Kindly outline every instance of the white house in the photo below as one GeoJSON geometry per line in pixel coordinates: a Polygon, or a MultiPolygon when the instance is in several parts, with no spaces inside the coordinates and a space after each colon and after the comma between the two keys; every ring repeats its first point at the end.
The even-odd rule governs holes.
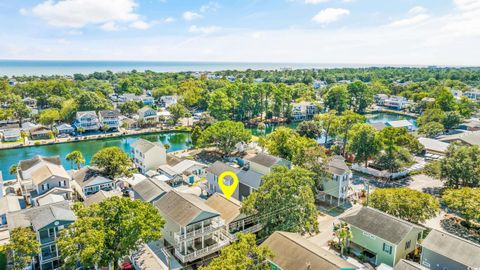
{"type": "Polygon", "coordinates": [[[339,205],[347,200],[350,182],[352,175],[351,171],[346,164],[343,157],[339,156],[335,156],[328,162],[328,170],[331,176],[330,180],[326,178],[322,185],[324,189],[317,194],[317,199],[324,201],[328,201],[331,205],[334,199],[336,201],[338,206],[339,205]]]}
{"type": "Polygon", "coordinates": [[[154,121],[154,122],[158,121],[158,118],[157,111],[147,106],[144,107],[138,110],[138,114],[139,120],[142,120],[146,122],[149,121],[154,121]]]}
{"type": "Polygon", "coordinates": [[[132,150],[133,158],[135,165],[139,168],[142,173],[144,173],[150,170],[157,170],[160,165],[167,164],[166,157],[166,150],[162,143],[156,142],[151,142],[147,140],[143,139],[139,139],[131,144],[132,150]]]}
{"type": "Polygon", "coordinates": [[[112,191],[115,187],[115,181],[103,175],[101,171],[97,169],[92,167],[86,166],[77,171],[72,174],[72,179],[80,189],[76,188],[77,193],[84,199],[100,191],[100,190],[107,191],[112,191]]]}
{"type": "Polygon", "coordinates": [[[471,90],[473,91],[468,91],[464,93],[464,97],[465,96],[470,99],[472,100],[476,100],[480,99],[480,91],[476,90],[471,90]]]}
{"type": "Polygon", "coordinates": [[[316,114],[319,112],[318,106],[312,102],[301,101],[303,102],[295,103],[292,106],[292,116],[293,120],[297,121],[301,120],[310,119],[316,114]]]}
{"type": "Polygon", "coordinates": [[[59,133],[57,134],[70,134],[74,132],[75,130],[71,125],[64,123],[63,123],[59,125],[56,125],[53,129],[59,133]]]}
{"type": "Polygon", "coordinates": [[[450,91],[452,94],[456,99],[460,99],[463,95],[463,92],[460,90],[450,89],[450,91]]]}
{"type": "Polygon", "coordinates": [[[3,141],[8,142],[13,142],[19,140],[21,136],[21,132],[20,129],[5,129],[7,130],[3,130],[2,133],[3,141]]]}
{"type": "Polygon", "coordinates": [[[173,96],[172,95],[168,96],[164,96],[160,97],[160,106],[167,108],[172,105],[176,104],[177,102],[177,96],[173,96]]]}
{"type": "Polygon", "coordinates": [[[108,126],[110,130],[111,129],[118,129],[120,126],[120,112],[117,110],[103,110],[99,112],[99,119],[101,126],[108,126]]]}
{"type": "Polygon", "coordinates": [[[397,96],[390,96],[388,99],[384,100],[384,102],[383,106],[384,106],[397,109],[401,109],[405,108],[408,103],[407,99],[405,97],[397,96]]]}
{"type": "Polygon", "coordinates": [[[78,132],[78,128],[82,128],[86,131],[90,131],[99,130],[101,126],[99,120],[95,111],[80,111],[76,113],[76,121],[75,119],[74,125],[78,132]]]}

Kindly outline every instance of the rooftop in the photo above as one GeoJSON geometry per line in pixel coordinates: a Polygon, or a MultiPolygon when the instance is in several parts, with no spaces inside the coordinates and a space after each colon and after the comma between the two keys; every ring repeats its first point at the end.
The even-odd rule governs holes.
{"type": "Polygon", "coordinates": [[[162,181],[147,178],[132,187],[132,189],[134,192],[135,199],[138,199],[147,202],[151,202],[156,199],[173,189],[169,185],[162,181]]]}
{"type": "Polygon", "coordinates": [[[138,150],[143,153],[145,153],[147,152],[153,148],[157,147],[162,149],[165,150],[165,149],[162,143],[158,142],[151,142],[147,140],[143,139],[139,139],[137,140],[131,144],[131,147],[138,150]]]}
{"type": "Polygon", "coordinates": [[[259,154],[247,159],[251,162],[256,163],[269,168],[273,166],[278,164],[282,159],[282,158],[270,155],[263,153],[257,153],[259,154]]]}
{"type": "Polygon", "coordinates": [[[9,229],[11,230],[18,227],[27,227],[32,226],[36,231],[56,221],[75,221],[76,217],[71,209],[68,201],[64,201],[57,203],[49,204],[28,209],[9,214],[9,229]]]}
{"type": "Polygon", "coordinates": [[[245,217],[245,215],[240,213],[241,203],[237,200],[233,198],[228,199],[222,194],[218,193],[214,193],[211,197],[207,199],[205,203],[213,209],[219,212],[221,217],[227,224],[240,218],[245,217]]]}

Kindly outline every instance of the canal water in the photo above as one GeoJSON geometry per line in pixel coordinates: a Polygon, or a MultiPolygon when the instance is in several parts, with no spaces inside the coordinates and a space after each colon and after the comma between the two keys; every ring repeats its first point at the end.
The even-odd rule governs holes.
{"type": "MultiPolygon", "coordinates": [[[[18,164],[19,160],[30,159],[36,155],[49,156],[58,155],[62,158],[62,162],[66,169],[72,169],[71,164],[65,160],[65,156],[76,149],[82,152],[88,165],[92,157],[96,152],[106,147],[116,146],[131,154],[131,149],[130,145],[139,138],[143,138],[153,142],[159,142],[170,145],[168,152],[176,151],[186,149],[191,147],[191,141],[190,134],[183,132],[172,132],[170,133],[163,133],[143,135],[139,135],[117,138],[113,138],[57,144],[10,149],[0,150],[0,171],[2,172],[4,181],[15,177],[9,174],[9,169],[11,165],[18,164]]],[[[413,118],[396,114],[383,113],[369,114],[367,122],[373,123],[376,122],[384,122],[405,119],[410,121],[416,126],[415,120],[413,118]]],[[[271,133],[277,126],[266,126],[265,134],[271,133]]],[[[251,129],[253,135],[263,135],[256,128],[251,129]]],[[[293,123],[286,125],[291,128],[296,128],[299,123],[293,123]]],[[[323,136],[316,141],[323,143],[325,139],[323,136]]]]}

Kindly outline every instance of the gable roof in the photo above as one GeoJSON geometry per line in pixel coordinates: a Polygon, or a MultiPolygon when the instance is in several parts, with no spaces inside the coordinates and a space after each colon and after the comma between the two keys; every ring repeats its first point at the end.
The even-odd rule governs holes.
{"type": "Polygon", "coordinates": [[[35,156],[31,159],[25,160],[21,160],[18,165],[21,170],[24,171],[28,170],[36,165],[41,162],[50,163],[57,165],[61,165],[61,163],[60,156],[52,156],[46,157],[38,155],[36,156],[35,156]]]}
{"type": "Polygon", "coordinates": [[[224,172],[227,171],[234,171],[238,170],[238,169],[228,165],[225,163],[220,161],[216,161],[205,170],[215,175],[219,175],[224,172]]]}
{"type": "Polygon", "coordinates": [[[9,219],[9,229],[12,230],[18,227],[27,227],[32,226],[34,230],[38,230],[56,221],[75,221],[76,217],[71,209],[68,201],[65,201],[57,203],[49,204],[28,209],[9,214],[8,221],[9,219]]]}
{"type": "Polygon", "coordinates": [[[369,233],[396,245],[400,243],[408,234],[413,228],[424,230],[424,228],[393,216],[373,208],[367,207],[362,207],[362,208],[346,216],[340,218],[340,220],[369,233]]]}
{"type": "Polygon", "coordinates": [[[43,197],[39,198],[37,201],[39,205],[45,205],[60,202],[65,200],[65,198],[61,195],[56,194],[52,193],[51,193],[43,197]]]}
{"type": "Polygon", "coordinates": [[[260,189],[259,188],[261,184],[261,179],[264,175],[255,171],[251,169],[250,169],[246,171],[244,170],[240,170],[236,172],[238,179],[240,183],[244,184],[256,189],[260,189]]]}
{"type": "Polygon", "coordinates": [[[113,180],[103,176],[101,170],[90,166],[87,166],[82,168],[74,173],[73,172],[72,178],[81,188],[92,185],[99,185],[99,184],[112,182],[113,180]]]}
{"type": "Polygon", "coordinates": [[[342,156],[335,156],[331,158],[328,164],[328,169],[330,173],[337,175],[344,175],[345,173],[349,173],[351,172],[348,166],[346,165],[345,160],[342,156]]]}
{"type": "Polygon", "coordinates": [[[165,148],[162,143],[158,142],[151,142],[147,140],[143,139],[140,138],[131,144],[131,147],[138,150],[143,153],[145,153],[152,149],[153,148],[158,147],[162,149],[163,150],[165,150],[165,148]]]}
{"type": "Polygon", "coordinates": [[[46,163],[34,171],[32,172],[31,177],[32,181],[35,185],[39,185],[40,184],[49,178],[53,176],[54,176],[66,179],[70,179],[70,176],[66,171],[63,166],[50,163],[46,163]]]}
{"type": "Polygon", "coordinates": [[[76,113],[76,119],[81,118],[85,116],[97,117],[97,115],[95,111],[80,111],[76,113]]]}
{"type": "Polygon", "coordinates": [[[147,202],[151,202],[155,199],[165,194],[172,189],[169,185],[164,182],[160,181],[156,181],[152,179],[148,178],[131,187],[134,192],[134,198],[147,202]]]}
{"type": "Polygon", "coordinates": [[[263,243],[260,245],[268,246],[275,256],[271,260],[282,269],[287,270],[305,270],[310,269],[333,270],[337,270],[341,268],[356,269],[356,267],[343,259],[305,239],[298,234],[280,231],[276,231],[263,243]]]}
{"type": "Polygon", "coordinates": [[[428,268],[424,267],[421,265],[417,263],[403,259],[402,259],[395,265],[394,270],[428,270],[428,268]]]}
{"type": "Polygon", "coordinates": [[[109,191],[107,191],[101,190],[92,195],[85,199],[84,204],[87,207],[93,204],[99,203],[105,200],[106,199],[116,196],[122,196],[122,192],[120,190],[116,189],[109,191]]]}
{"type": "Polygon", "coordinates": [[[206,200],[205,204],[215,210],[219,212],[222,219],[228,224],[234,221],[247,216],[239,212],[241,208],[241,203],[237,200],[233,198],[228,199],[222,194],[218,193],[214,193],[211,197],[206,200]]]}
{"type": "Polygon", "coordinates": [[[474,268],[480,267],[480,245],[474,243],[467,240],[454,235],[436,230],[432,230],[424,240],[421,244],[422,247],[430,250],[438,254],[469,267],[474,268]]]}
{"type": "Polygon", "coordinates": [[[117,110],[103,110],[99,112],[99,115],[104,118],[116,118],[120,116],[120,112],[117,110]]]}
{"type": "Polygon", "coordinates": [[[446,153],[449,145],[449,143],[443,142],[439,140],[429,138],[421,137],[417,139],[424,147],[427,150],[433,151],[441,153],[446,153]]]}
{"type": "Polygon", "coordinates": [[[215,217],[221,215],[216,211],[204,203],[205,202],[195,195],[179,192],[175,190],[171,190],[157,201],[154,204],[160,212],[163,215],[167,216],[170,220],[183,227],[203,220],[215,217]]]}
{"type": "Polygon", "coordinates": [[[445,142],[460,141],[467,144],[472,145],[480,145],[480,131],[473,131],[469,132],[464,132],[456,134],[451,135],[441,136],[439,140],[445,142]]]}
{"type": "Polygon", "coordinates": [[[282,159],[283,158],[281,158],[263,153],[258,153],[258,154],[252,157],[246,159],[249,160],[251,162],[256,163],[269,168],[279,163],[282,159]]]}

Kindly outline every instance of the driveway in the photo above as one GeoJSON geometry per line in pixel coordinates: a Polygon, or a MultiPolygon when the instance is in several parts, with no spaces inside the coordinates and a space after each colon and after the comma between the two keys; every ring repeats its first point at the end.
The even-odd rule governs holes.
{"type": "Polygon", "coordinates": [[[433,194],[438,194],[439,191],[444,185],[442,181],[438,179],[433,178],[424,174],[420,174],[418,175],[414,175],[410,177],[411,179],[408,186],[409,188],[422,192],[433,194]]]}

